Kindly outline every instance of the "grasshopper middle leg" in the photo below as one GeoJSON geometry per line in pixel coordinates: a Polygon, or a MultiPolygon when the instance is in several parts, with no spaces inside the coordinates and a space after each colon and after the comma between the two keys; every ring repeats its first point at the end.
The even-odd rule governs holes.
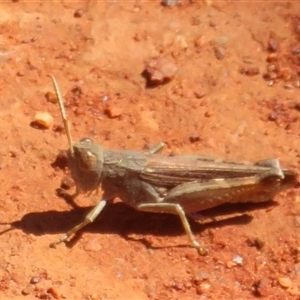
{"type": "Polygon", "coordinates": [[[153,154],[158,153],[162,150],[165,145],[163,142],[159,142],[159,143],[150,148],[147,152],[146,150],[145,153],[148,153],[153,154]]]}

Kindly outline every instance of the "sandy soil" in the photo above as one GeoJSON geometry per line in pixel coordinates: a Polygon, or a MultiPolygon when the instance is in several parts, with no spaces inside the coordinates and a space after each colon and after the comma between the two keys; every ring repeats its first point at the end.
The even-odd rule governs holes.
{"type": "Polygon", "coordinates": [[[107,207],[94,224],[87,227],[71,243],[52,249],[48,245],[80,221],[91,206],[97,202],[97,196],[80,196],[73,207],[55,193],[68,173],[55,163],[59,151],[68,148],[58,107],[53,98],[53,88],[49,75],[55,75],[65,99],[74,140],[88,136],[107,148],[141,150],[160,141],[167,143],[163,153],[198,153],[240,161],[252,161],[273,157],[279,158],[284,167],[299,171],[300,96],[300,4],[295,1],[182,1],[172,6],[164,6],[158,1],[21,1],[1,2],[0,7],[1,127],[0,170],[0,210],[1,218],[0,299],[252,299],[258,297],[269,299],[297,299],[300,295],[300,206],[299,189],[291,189],[276,196],[274,205],[215,208],[206,214],[216,218],[190,222],[196,237],[210,249],[208,256],[200,256],[190,247],[178,218],[174,216],[138,212],[119,201],[107,207]],[[162,68],[177,69],[176,74],[167,74],[166,83],[148,86],[144,75],[145,67],[154,58],[163,59],[162,68]],[[37,129],[33,123],[36,112],[48,112],[55,120],[48,130],[37,129]]]}

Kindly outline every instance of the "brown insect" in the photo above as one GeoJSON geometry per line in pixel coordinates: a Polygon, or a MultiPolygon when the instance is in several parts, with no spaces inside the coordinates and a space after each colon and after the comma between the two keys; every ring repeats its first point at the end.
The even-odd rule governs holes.
{"type": "Polygon", "coordinates": [[[160,213],[168,213],[178,215],[192,246],[196,248],[201,254],[207,253],[207,249],[199,243],[193,236],[186,214],[199,211],[226,203],[259,202],[269,201],[279,192],[296,184],[296,173],[291,170],[281,168],[278,159],[265,159],[252,164],[238,163],[200,155],[185,155],[169,156],[158,154],[159,150],[163,147],[162,143],[148,151],[144,152],[125,150],[116,150],[104,149],[89,138],[84,138],[77,142],[73,143],[71,137],[67,118],[61,95],[56,80],[52,77],[53,82],[58,99],[61,113],[69,143],[68,157],[70,172],[76,184],[76,192],[73,196],[73,199],[81,193],[91,192],[101,187],[103,191],[103,199],[89,212],[81,223],[74,227],[51,245],[53,247],[60,243],[65,241],[79,230],[96,219],[103,209],[108,201],[118,197],[125,203],[141,211],[160,213]]]}

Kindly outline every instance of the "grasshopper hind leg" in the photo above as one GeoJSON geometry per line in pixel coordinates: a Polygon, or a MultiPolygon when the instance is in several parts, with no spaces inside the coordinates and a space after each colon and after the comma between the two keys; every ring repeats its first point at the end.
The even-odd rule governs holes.
{"type": "Polygon", "coordinates": [[[202,246],[194,237],[184,211],[180,204],[166,203],[147,203],[145,204],[140,204],[137,208],[141,211],[151,212],[158,213],[165,213],[174,214],[179,216],[183,225],[185,231],[193,247],[196,248],[199,253],[199,254],[204,255],[208,254],[208,249],[202,246]]]}
{"type": "Polygon", "coordinates": [[[205,255],[208,253],[208,250],[200,244],[198,242],[193,235],[183,207],[179,203],[163,202],[165,198],[150,184],[146,182],[138,180],[127,180],[126,183],[128,195],[127,194],[128,199],[131,199],[131,205],[138,210],[147,212],[160,213],[165,213],[177,215],[180,217],[181,222],[188,237],[193,247],[197,249],[200,254],[205,255]],[[140,199],[143,199],[143,203],[141,203],[140,199]]]}

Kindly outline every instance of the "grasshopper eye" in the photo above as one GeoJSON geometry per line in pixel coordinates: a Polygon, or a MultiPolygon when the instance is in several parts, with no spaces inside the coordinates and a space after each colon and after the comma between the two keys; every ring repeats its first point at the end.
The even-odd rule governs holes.
{"type": "Polygon", "coordinates": [[[79,141],[82,142],[88,142],[93,143],[93,140],[89,138],[85,137],[86,138],[83,138],[79,141]]]}
{"type": "Polygon", "coordinates": [[[84,151],[79,154],[81,155],[77,157],[77,159],[78,165],[81,170],[90,171],[95,169],[97,164],[97,158],[92,152],[88,151],[84,151]]]}

